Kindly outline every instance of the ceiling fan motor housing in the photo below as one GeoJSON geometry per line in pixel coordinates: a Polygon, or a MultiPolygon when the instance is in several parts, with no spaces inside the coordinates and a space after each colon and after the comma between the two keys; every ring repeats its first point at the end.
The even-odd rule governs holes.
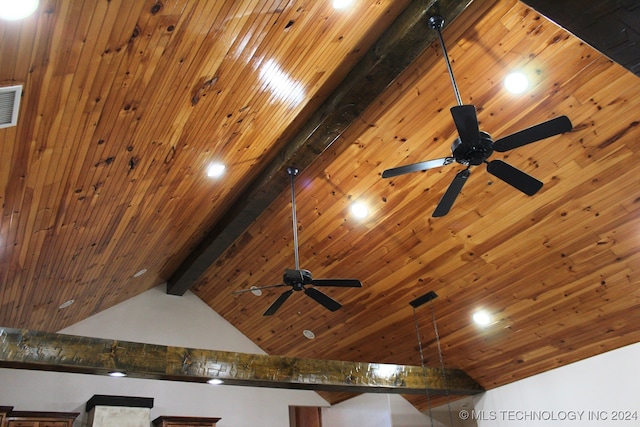
{"type": "Polygon", "coordinates": [[[310,270],[299,269],[301,270],[286,269],[283,278],[283,282],[287,285],[292,286],[294,290],[299,291],[303,290],[305,284],[311,284],[313,280],[310,270]]]}
{"type": "Polygon", "coordinates": [[[489,158],[493,152],[493,142],[490,135],[486,132],[480,131],[480,138],[470,143],[469,142],[463,143],[459,136],[452,144],[451,149],[454,157],[457,162],[466,166],[474,166],[482,164],[485,160],[489,158]]]}

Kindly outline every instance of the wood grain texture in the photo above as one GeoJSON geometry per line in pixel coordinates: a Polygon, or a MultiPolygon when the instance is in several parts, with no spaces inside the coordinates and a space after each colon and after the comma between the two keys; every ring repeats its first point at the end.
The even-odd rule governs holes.
{"type": "MultiPolygon", "coordinates": [[[[449,109],[456,102],[438,44],[433,44],[369,104],[296,179],[301,268],[311,269],[315,278],[353,277],[363,281],[361,289],[325,288],[343,307],[333,314],[298,292],[268,321],[261,315],[280,293],[232,295],[235,290],[280,283],[284,269],[293,267],[293,250],[290,196],[285,173],[275,201],[267,206],[196,282],[193,292],[271,356],[420,365],[415,319],[418,325],[427,366],[438,367],[440,360],[434,326],[435,317],[445,367],[464,370],[486,390],[639,341],[638,320],[640,254],[637,249],[639,184],[640,92],[638,77],[525,4],[514,0],[474,2],[443,31],[463,101],[476,106],[481,128],[497,138],[564,114],[573,122],[573,131],[491,157],[506,161],[545,183],[533,198],[523,195],[477,165],[448,216],[433,219],[430,215],[461,165],[454,165],[386,180],[380,176],[384,169],[449,155],[456,133],[449,109]],[[531,87],[519,97],[505,92],[501,84],[506,72],[518,68],[530,74],[531,87]],[[494,323],[484,329],[472,325],[470,315],[480,307],[492,312],[494,323]],[[440,297],[413,313],[408,302],[433,289],[440,297]],[[368,202],[370,217],[359,222],[348,211],[353,201],[368,202]],[[315,332],[315,341],[302,337],[304,328],[315,332]]],[[[0,22],[0,85],[24,84],[18,126],[0,130],[0,326],[53,332],[166,282],[210,230],[229,220],[230,208],[282,152],[411,1],[356,2],[354,10],[336,11],[327,2],[170,0],[157,2],[43,0],[37,13],[22,22],[0,22]],[[207,165],[217,159],[227,164],[226,176],[215,181],[204,176],[207,165]],[[65,310],[58,307],[69,299],[76,302],[65,310]]],[[[418,408],[426,407],[420,395],[408,397],[418,408]]],[[[322,394],[332,403],[350,394],[322,394]]]]}

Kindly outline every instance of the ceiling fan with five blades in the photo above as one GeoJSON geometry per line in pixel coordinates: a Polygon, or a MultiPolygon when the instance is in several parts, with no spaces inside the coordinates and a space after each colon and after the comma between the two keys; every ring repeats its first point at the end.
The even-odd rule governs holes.
{"type": "Polygon", "coordinates": [[[442,217],[448,213],[471,173],[470,168],[485,163],[488,172],[531,197],[544,185],[539,180],[499,159],[488,161],[493,152],[504,152],[553,136],[570,131],[573,127],[568,117],[560,116],[498,139],[494,141],[488,133],[480,130],[475,105],[463,105],[448,56],[441,30],[445,20],[439,16],[431,16],[428,25],[437,32],[453,88],[458,104],[450,109],[458,134],[451,148],[452,156],[420,162],[385,170],[382,174],[382,178],[389,178],[413,172],[422,171],[451,164],[455,161],[467,168],[457,173],[433,213],[433,217],[442,217]]]}
{"type": "Polygon", "coordinates": [[[299,258],[297,220],[294,179],[299,172],[297,168],[293,167],[288,167],[287,172],[290,177],[292,205],[292,214],[294,245],[295,269],[285,269],[283,276],[282,283],[260,287],[253,287],[233,292],[235,294],[258,291],[263,289],[281,287],[291,287],[281,294],[263,314],[265,316],[273,315],[295,291],[302,291],[308,296],[332,312],[340,309],[342,305],[329,296],[318,290],[314,287],[330,286],[335,287],[362,287],[361,281],[354,279],[314,279],[310,271],[304,269],[300,269],[299,258]]]}

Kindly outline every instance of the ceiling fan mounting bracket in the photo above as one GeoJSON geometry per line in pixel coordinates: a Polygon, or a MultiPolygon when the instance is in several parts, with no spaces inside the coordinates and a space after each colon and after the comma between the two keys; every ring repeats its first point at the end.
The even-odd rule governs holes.
{"type": "Polygon", "coordinates": [[[434,15],[434,16],[429,17],[428,24],[431,29],[435,29],[440,30],[443,28],[444,24],[444,19],[442,16],[438,15],[434,15]]]}

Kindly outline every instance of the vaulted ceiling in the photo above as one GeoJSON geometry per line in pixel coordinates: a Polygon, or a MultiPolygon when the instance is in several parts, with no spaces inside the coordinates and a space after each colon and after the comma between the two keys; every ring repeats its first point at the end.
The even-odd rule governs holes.
{"type": "MultiPolygon", "coordinates": [[[[20,22],[0,21],[0,86],[23,85],[18,125],[0,129],[0,326],[56,331],[168,281],[167,292],[180,296],[189,289],[269,354],[304,357],[418,365],[417,325],[427,365],[439,365],[438,339],[445,365],[462,369],[488,389],[638,341],[638,304],[640,167],[634,156],[640,145],[640,86],[633,58],[622,66],[590,45],[558,25],[568,14],[548,18],[520,1],[466,2],[355,1],[351,8],[336,10],[329,1],[259,1],[148,0],[143,2],[43,0],[36,14],[20,22]],[[476,165],[448,215],[434,219],[432,212],[462,165],[458,163],[388,179],[380,177],[384,169],[449,156],[457,133],[449,108],[457,104],[442,53],[427,18],[435,13],[445,16],[444,36],[463,104],[475,104],[481,129],[498,138],[558,116],[570,117],[572,131],[490,157],[505,161],[542,181],[544,187],[530,198],[476,165]],[[295,183],[300,266],[319,278],[351,277],[361,280],[362,288],[321,288],[344,307],[332,313],[302,293],[294,293],[272,317],[261,315],[284,289],[264,289],[261,296],[233,291],[281,283],[283,271],[294,267],[294,245],[288,165],[301,169],[295,183]],[[530,76],[530,87],[520,95],[508,94],[501,83],[508,72],[519,69],[530,76]],[[470,315],[482,307],[494,316],[489,327],[473,326],[470,315]],[[440,297],[414,311],[409,302],[432,290],[440,297]],[[357,220],[349,211],[354,201],[368,204],[369,217],[357,220]],[[207,177],[207,167],[214,161],[227,165],[223,177],[207,177]],[[314,331],[315,340],[304,338],[303,330],[314,331]]],[[[624,2],[606,2],[596,14],[637,19],[639,7],[624,2]]],[[[617,53],[626,42],[618,39],[608,42],[617,53]]],[[[326,394],[331,402],[346,397],[326,394]]]]}

